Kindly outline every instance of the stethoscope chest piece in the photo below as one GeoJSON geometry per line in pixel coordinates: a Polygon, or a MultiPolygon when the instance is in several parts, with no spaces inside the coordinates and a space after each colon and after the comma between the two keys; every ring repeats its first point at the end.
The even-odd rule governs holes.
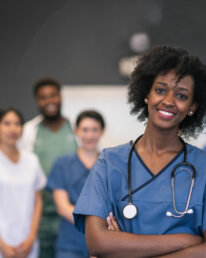
{"type": "Polygon", "coordinates": [[[133,204],[131,203],[127,204],[123,209],[123,216],[127,219],[132,219],[137,215],[138,211],[137,207],[133,204]]]}

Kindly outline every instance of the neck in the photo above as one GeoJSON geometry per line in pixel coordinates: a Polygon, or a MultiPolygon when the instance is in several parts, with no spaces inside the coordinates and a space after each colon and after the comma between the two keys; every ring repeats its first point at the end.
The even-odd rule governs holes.
{"type": "Polygon", "coordinates": [[[78,150],[78,154],[86,156],[92,158],[93,157],[97,157],[98,156],[98,152],[97,149],[89,150],[88,150],[83,147],[79,147],[78,150]]]}
{"type": "Polygon", "coordinates": [[[177,129],[169,130],[160,130],[156,128],[152,128],[152,131],[147,125],[145,132],[143,136],[140,140],[139,146],[141,146],[148,150],[149,151],[155,153],[160,153],[166,151],[179,151],[182,147],[183,146],[181,141],[179,139],[178,135],[178,131],[177,129]]]}
{"type": "Polygon", "coordinates": [[[17,148],[16,145],[7,145],[3,143],[0,143],[0,148],[2,151],[3,152],[8,156],[14,156],[18,154],[19,153],[17,148]]]}
{"type": "Polygon", "coordinates": [[[49,119],[45,118],[44,117],[43,123],[53,131],[57,131],[64,123],[66,120],[64,117],[60,116],[58,119],[54,120],[49,119]]]}
{"type": "Polygon", "coordinates": [[[91,169],[97,159],[98,155],[98,153],[97,149],[93,150],[87,150],[82,147],[80,147],[77,152],[79,157],[79,158],[84,165],[87,169],[91,169]]]}

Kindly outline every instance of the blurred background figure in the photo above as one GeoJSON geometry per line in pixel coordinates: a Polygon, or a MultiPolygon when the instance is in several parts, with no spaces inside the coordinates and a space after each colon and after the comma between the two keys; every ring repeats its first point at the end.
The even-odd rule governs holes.
{"type": "Polygon", "coordinates": [[[41,168],[37,156],[31,153],[23,151],[19,151],[16,144],[22,133],[23,118],[20,112],[13,108],[8,108],[0,112],[0,257],[21,257],[38,258],[38,242],[36,238],[40,220],[42,209],[42,199],[40,190],[45,186],[46,179],[41,168]]]}
{"type": "Polygon", "coordinates": [[[72,213],[77,200],[89,173],[99,154],[98,147],[98,143],[103,133],[105,125],[103,117],[97,112],[93,110],[86,110],[78,115],[76,122],[76,128],[75,132],[79,141],[79,147],[77,152],[61,157],[55,162],[48,180],[47,188],[53,192],[54,200],[56,204],[58,213],[61,217],[61,224],[60,224],[58,237],[56,245],[56,258],[88,258],[89,254],[87,249],[84,235],[77,231],[74,226],[73,217],[72,213]]]}
{"type": "MultiPolygon", "coordinates": [[[[22,139],[22,147],[33,152],[38,156],[44,172],[46,176],[48,176],[54,161],[59,157],[67,153],[75,151],[77,146],[76,142],[69,120],[63,117],[61,113],[61,107],[60,84],[55,80],[48,78],[40,80],[34,85],[34,93],[39,111],[41,114],[25,124],[22,139]]],[[[54,257],[54,245],[56,238],[59,220],[51,193],[43,190],[43,213],[39,231],[40,245],[40,258],[50,258],[54,257]]]]}

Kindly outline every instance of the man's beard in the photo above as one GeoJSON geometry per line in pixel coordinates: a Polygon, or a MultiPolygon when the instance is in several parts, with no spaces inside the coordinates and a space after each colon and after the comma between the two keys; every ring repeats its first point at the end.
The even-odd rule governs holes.
{"type": "Polygon", "coordinates": [[[57,113],[57,114],[50,116],[52,115],[48,115],[44,113],[40,110],[40,111],[43,116],[45,121],[51,122],[55,122],[59,120],[61,118],[61,114],[60,109],[57,113]]]}

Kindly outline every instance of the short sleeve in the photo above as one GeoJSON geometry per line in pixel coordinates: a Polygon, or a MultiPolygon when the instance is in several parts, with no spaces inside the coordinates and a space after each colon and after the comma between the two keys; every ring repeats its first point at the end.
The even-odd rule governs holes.
{"type": "Polygon", "coordinates": [[[42,190],[45,187],[46,183],[46,177],[43,171],[39,161],[37,157],[36,158],[36,168],[35,166],[36,174],[35,187],[36,191],[42,190]]]}
{"type": "Polygon", "coordinates": [[[104,157],[104,150],[98,159],[95,164],[89,175],[80,195],[76,205],[73,213],[76,227],[80,232],[85,233],[85,219],[86,215],[92,215],[100,217],[105,220],[111,210],[111,206],[109,198],[108,189],[108,179],[107,174],[106,161],[104,157]]]}
{"type": "Polygon", "coordinates": [[[52,168],[51,171],[50,175],[49,175],[46,187],[47,190],[52,191],[56,189],[59,189],[66,190],[66,182],[64,174],[64,170],[61,164],[61,163],[60,159],[57,159],[54,163],[52,168]]]}

